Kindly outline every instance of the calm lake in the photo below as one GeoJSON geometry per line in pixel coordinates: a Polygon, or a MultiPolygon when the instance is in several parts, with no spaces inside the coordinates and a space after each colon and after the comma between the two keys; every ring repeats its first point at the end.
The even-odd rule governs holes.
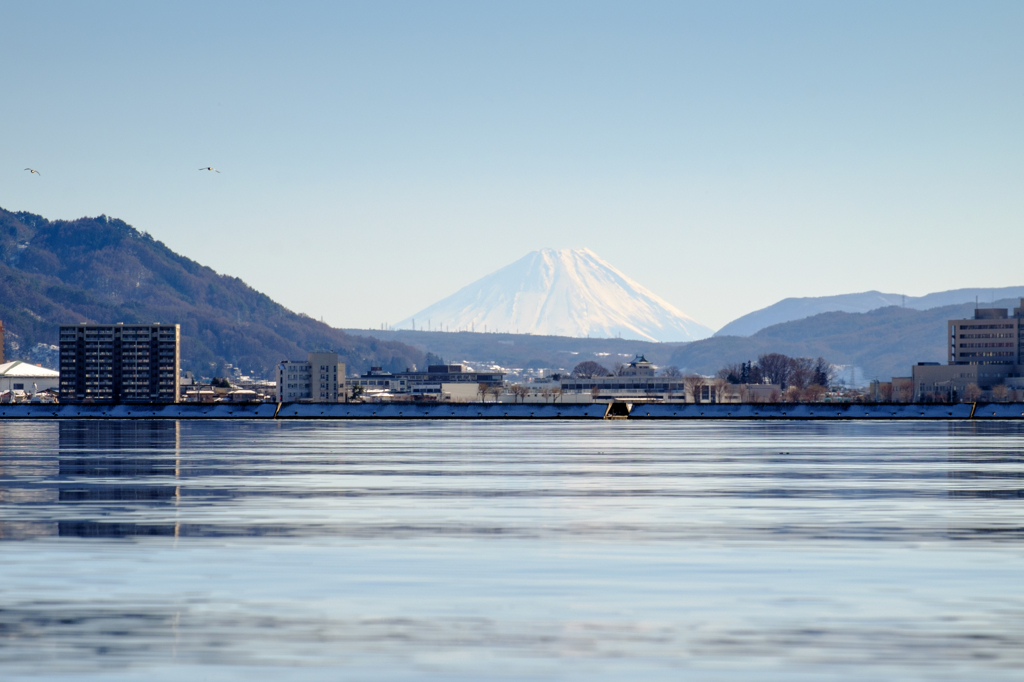
{"type": "Polygon", "coordinates": [[[499,422],[68,421],[0,423],[0,679],[245,680],[738,680],[1021,679],[1024,668],[1024,424],[953,422],[499,422]]]}

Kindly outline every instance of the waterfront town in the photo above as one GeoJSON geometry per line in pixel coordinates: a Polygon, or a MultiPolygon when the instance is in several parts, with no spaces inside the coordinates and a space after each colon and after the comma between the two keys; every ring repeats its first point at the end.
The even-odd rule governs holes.
{"type": "Polygon", "coordinates": [[[826,359],[793,358],[770,352],[750,361],[724,367],[713,376],[689,374],[674,367],[657,367],[640,354],[610,369],[592,360],[578,363],[571,372],[517,371],[495,366],[471,366],[466,363],[431,364],[394,373],[375,366],[360,374],[348,374],[336,351],[310,351],[305,359],[281,359],[274,379],[253,379],[229,364],[221,377],[203,378],[180,366],[180,330],[177,324],[62,325],[56,355],[59,359],[59,370],[19,360],[4,363],[2,322],[0,326],[0,403],[195,403],[482,402],[574,404],[608,402],[656,403],[796,403],[843,402],[908,403],[1003,402],[1024,400],[1024,299],[1017,308],[976,308],[973,318],[947,320],[947,363],[920,362],[908,368],[908,375],[857,387],[844,385],[826,359]]]}

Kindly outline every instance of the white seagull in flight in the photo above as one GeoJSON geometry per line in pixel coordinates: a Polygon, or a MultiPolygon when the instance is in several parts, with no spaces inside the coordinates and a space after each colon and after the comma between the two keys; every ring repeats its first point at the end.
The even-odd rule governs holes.
{"type": "Polygon", "coordinates": [[[220,173],[220,171],[212,167],[201,167],[203,168],[199,168],[199,170],[213,171],[214,172],[220,173]]]}
{"type": "Polygon", "coordinates": [[[30,174],[34,174],[41,175],[37,170],[30,168],[25,168],[24,170],[30,171],[30,174]]]}

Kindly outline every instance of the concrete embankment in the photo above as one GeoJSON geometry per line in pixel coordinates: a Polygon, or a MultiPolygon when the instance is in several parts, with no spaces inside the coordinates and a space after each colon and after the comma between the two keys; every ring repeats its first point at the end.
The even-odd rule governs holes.
{"type": "Polygon", "coordinates": [[[610,408],[607,404],[517,404],[493,403],[286,403],[279,406],[275,404],[205,404],[183,403],[171,405],[48,405],[16,404],[0,405],[0,419],[599,419],[603,419],[610,408]]]}
{"type": "MultiPolygon", "coordinates": [[[[632,407],[629,418],[634,419],[808,419],[818,420],[841,419],[970,419],[976,405],[966,403],[945,405],[937,404],[796,404],[787,403],[783,404],[637,404],[632,407]]],[[[991,406],[997,410],[981,410],[991,418],[998,416],[1004,418],[1015,417],[1019,419],[1024,417],[1024,404],[1000,404],[991,406]]]]}
{"type": "Polygon", "coordinates": [[[15,419],[19,418],[36,419],[88,419],[92,418],[107,419],[273,419],[277,410],[278,404],[184,404],[129,405],[69,404],[56,405],[36,404],[0,404],[0,419],[15,419]]]}
{"type": "Polygon", "coordinates": [[[202,404],[186,403],[170,405],[78,405],[0,404],[0,419],[345,419],[531,419],[594,420],[621,418],[633,420],[840,420],[844,419],[983,420],[1024,419],[1024,403],[932,404],[674,404],[670,403],[640,404],[614,403],[574,404],[428,403],[270,404],[202,404]]]}
{"type": "Polygon", "coordinates": [[[496,403],[422,403],[306,404],[292,403],[282,405],[277,415],[277,419],[599,419],[603,419],[608,409],[608,404],[518,404],[496,403]]]}

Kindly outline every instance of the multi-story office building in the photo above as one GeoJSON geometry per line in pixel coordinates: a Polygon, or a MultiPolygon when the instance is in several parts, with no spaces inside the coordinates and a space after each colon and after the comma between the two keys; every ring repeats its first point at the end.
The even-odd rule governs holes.
{"type": "Polygon", "coordinates": [[[343,401],[345,397],[345,363],[338,363],[338,355],[334,352],[310,352],[306,361],[283,361],[278,365],[276,395],[278,402],[339,402],[339,398],[343,401]]]}
{"type": "Polygon", "coordinates": [[[178,324],[137,325],[120,323],[113,325],[80,324],[60,326],[60,398],[61,402],[134,403],[175,403],[179,401],[180,329],[178,324]]]}
{"type": "Polygon", "coordinates": [[[948,364],[919,363],[913,367],[913,383],[916,399],[960,400],[970,386],[989,391],[996,386],[1017,383],[1009,380],[1017,379],[1024,375],[1024,299],[1020,307],[1014,308],[1012,317],[1007,309],[976,309],[974,318],[949,320],[947,324],[947,342],[948,364]]]}
{"type": "Polygon", "coordinates": [[[1007,309],[976,309],[974,319],[956,320],[948,320],[948,365],[1023,364],[1022,355],[1024,348],[1024,317],[1022,311],[1024,304],[1022,299],[1022,306],[1013,310],[1013,317],[1009,316],[1007,309]]]}

